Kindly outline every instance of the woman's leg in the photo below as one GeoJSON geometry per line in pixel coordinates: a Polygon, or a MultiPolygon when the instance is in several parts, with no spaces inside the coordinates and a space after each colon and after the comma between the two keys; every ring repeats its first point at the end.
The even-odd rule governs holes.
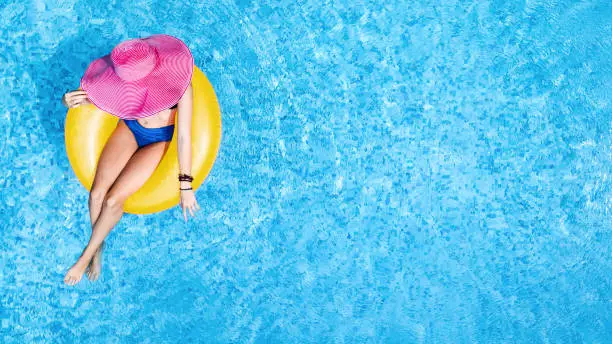
{"type": "MultiPolygon", "coordinates": [[[[103,149],[97,164],[94,180],[90,191],[88,203],[92,230],[92,236],[95,223],[100,213],[105,196],[131,157],[138,148],[138,146],[133,134],[123,121],[119,121],[116,128],[111,135],[103,149]]],[[[97,280],[100,274],[102,258],[103,243],[98,249],[94,257],[89,265],[88,278],[93,281],[97,280]]]]}
{"type": "Polygon", "coordinates": [[[107,193],[127,163],[138,148],[138,146],[133,134],[123,121],[119,121],[116,128],[108,140],[103,149],[97,164],[95,175],[89,196],[89,205],[91,224],[94,225],[102,207],[102,203],[107,193]]]}
{"type": "Polygon", "coordinates": [[[86,267],[98,248],[112,229],[118,222],[123,214],[123,206],[128,197],[137,191],[148,179],[154,172],[162,158],[170,142],[157,142],[152,144],[145,146],[136,151],[119,175],[115,182],[107,194],[103,203],[102,209],[94,226],[90,240],[80,257],[73,267],[67,273],[64,280],[66,284],[74,285],[79,282],[86,267]]]}

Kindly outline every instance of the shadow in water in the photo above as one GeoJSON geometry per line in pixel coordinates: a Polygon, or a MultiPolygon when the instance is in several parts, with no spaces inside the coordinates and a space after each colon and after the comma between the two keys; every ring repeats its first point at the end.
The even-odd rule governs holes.
{"type": "Polygon", "coordinates": [[[60,43],[57,48],[55,54],[45,61],[35,61],[29,64],[27,70],[29,74],[33,79],[36,89],[37,103],[40,108],[40,121],[48,142],[51,146],[56,147],[58,152],[64,152],[64,126],[67,109],[61,104],[61,98],[66,91],[77,89],[80,83],[80,79],[90,62],[97,58],[109,53],[116,42],[105,39],[95,29],[81,31],[78,36],[70,37],[60,43]]]}

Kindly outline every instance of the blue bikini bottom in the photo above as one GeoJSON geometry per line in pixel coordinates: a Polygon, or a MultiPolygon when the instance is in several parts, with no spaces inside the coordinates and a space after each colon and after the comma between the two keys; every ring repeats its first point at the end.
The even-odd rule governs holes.
{"type": "Polygon", "coordinates": [[[124,122],[133,133],[139,147],[139,148],[147,145],[153,143],[163,141],[171,141],[173,136],[174,128],[174,124],[172,125],[156,128],[147,128],[143,126],[136,120],[123,120],[124,122]]]}

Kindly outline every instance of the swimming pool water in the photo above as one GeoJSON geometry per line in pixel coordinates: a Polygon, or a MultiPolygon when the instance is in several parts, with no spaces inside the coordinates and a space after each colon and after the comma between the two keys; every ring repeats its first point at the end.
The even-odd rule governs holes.
{"type": "Polygon", "coordinates": [[[612,3],[606,0],[362,1],[118,1],[35,0],[0,2],[0,189],[0,343],[604,343],[612,341],[611,179],[612,165],[612,3]],[[87,194],[71,170],[65,151],[63,131],[65,112],[59,97],[68,89],[75,89],[88,62],[109,52],[119,41],[159,33],[172,34],[184,40],[216,89],[223,117],[223,137],[217,162],[197,195],[202,211],[185,225],[178,208],[148,216],[125,215],[107,240],[102,277],[95,284],[85,278],[75,287],[64,286],[62,278],[86,244],[90,233],[87,194]]]}

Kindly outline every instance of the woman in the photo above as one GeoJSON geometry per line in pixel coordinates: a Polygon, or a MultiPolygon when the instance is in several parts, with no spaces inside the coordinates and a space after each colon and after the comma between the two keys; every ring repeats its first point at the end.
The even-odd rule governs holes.
{"type": "Polygon", "coordinates": [[[94,282],[100,276],[102,252],[105,238],[123,215],[123,206],[127,198],[138,190],[153,173],[161,160],[173,136],[176,109],[178,113],[177,123],[180,194],[180,202],[186,222],[188,209],[192,216],[199,207],[191,186],[191,145],[192,91],[191,78],[193,71],[193,58],[187,46],[180,39],[167,35],[154,35],[146,38],[128,40],[117,45],[110,54],[91,62],[81,80],[81,89],[64,94],[62,101],[66,107],[71,108],[85,104],[92,103],[99,108],[120,118],[116,128],[106,143],[99,159],[89,197],[89,209],[92,228],[92,233],[88,244],[77,261],[65,275],[64,282],[70,285],[78,283],[87,269],[87,277],[94,282]]]}

